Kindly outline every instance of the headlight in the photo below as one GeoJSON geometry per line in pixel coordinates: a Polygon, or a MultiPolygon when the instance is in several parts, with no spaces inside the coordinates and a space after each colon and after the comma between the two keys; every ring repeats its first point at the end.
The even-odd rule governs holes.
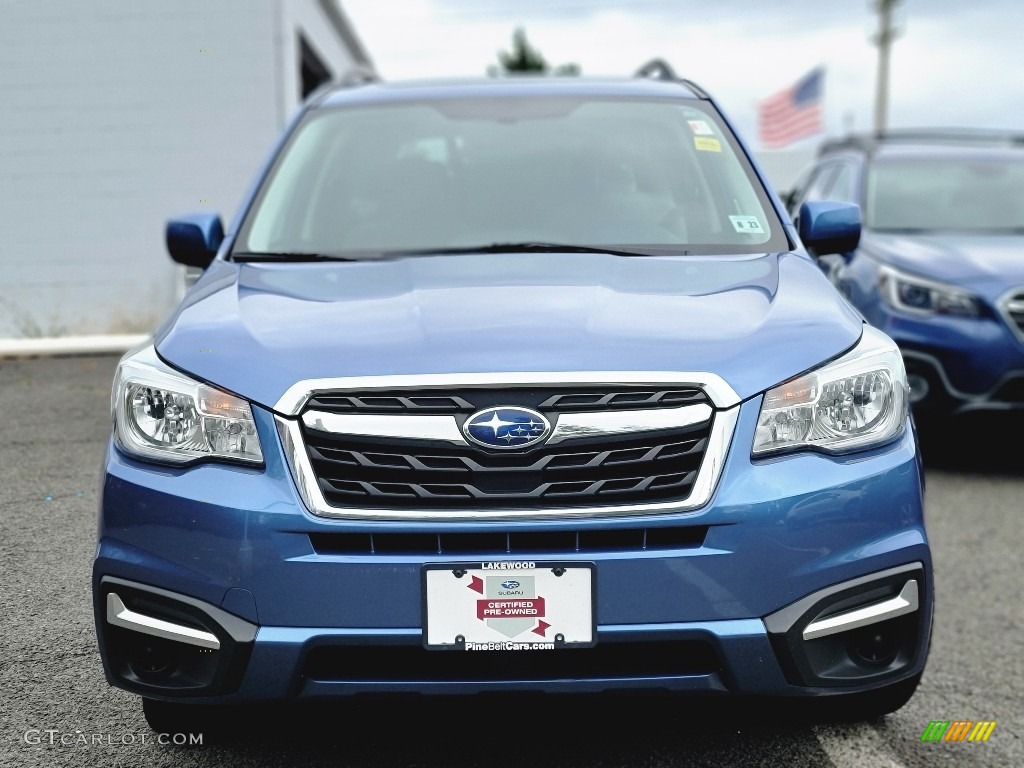
{"type": "Polygon", "coordinates": [[[886,335],[866,325],[861,340],[851,352],[815,371],[780,385],[765,394],[757,424],[752,454],[756,455],[782,451],[817,449],[835,454],[868,448],[893,440],[903,433],[907,415],[907,385],[905,369],[898,347],[886,335]]]}
{"type": "Polygon", "coordinates": [[[217,458],[261,464],[263,457],[249,403],[218,389],[193,380],[163,364],[156,355],[152,345],[124,356],[119,365],[112,393],[112,410],[115,438],[120,448],[138,457],[182,464],[206,458],[217,458]]]}
{"type": "Polygon", "coordinates": [[[879,274],[879,287],[882,296],[891,306],[910,313],[952,315],[974,317],[979,315],[978,303],[975,297],[968,293],[951,286],[911,276],[888,267],[883,267],[879,274]]]}

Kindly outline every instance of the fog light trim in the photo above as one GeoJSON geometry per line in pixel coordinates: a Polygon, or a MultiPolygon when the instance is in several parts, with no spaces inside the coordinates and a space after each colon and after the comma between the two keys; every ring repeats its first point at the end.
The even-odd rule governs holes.
{"type": "Polygon", "coordinates": [[[919,607],[919,595],[918,584],[915,579],[909,579],[898,595],[877,603],[852,610],[833,616],[811,622],[803,631],[802,636],[804,640],[811,640],[866,626],[917,611],[919,607]]]}
{"type": "Polygon", "coordinates": [[[112,625],[160,638],[214,650],[220,650],[221,644],[217,637],[212,633],[177,624],[130,610],[116,593],[110,591],[107,595],[106,606],[106,620],[112,625]]]}

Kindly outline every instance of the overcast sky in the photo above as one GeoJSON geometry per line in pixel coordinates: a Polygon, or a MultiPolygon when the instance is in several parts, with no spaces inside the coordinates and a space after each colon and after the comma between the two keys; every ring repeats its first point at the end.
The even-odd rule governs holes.
{"type": "MultiPolygon", "coordinates": [[[[818,64],[826,68],[824,101],[827,133],[838,136],[851,126],[859,130],[872,127],[878,49],[870,42],[878,23],[874,0],[627,0],[339,0],[384,79],[486,74],[488,65],[496,64],[498,51],[510,49],[513,30],[520,26],[550,64],[577,63],[587,75],[629,75],[653,56],[666,59],[680,75],[698,82],[718,100],[753,147],[758,149],[756,112],[758,101],[790,85],[818,64]]],[[[982,127],[1024,130],[1024,0],[901,0],[895,14],[899,35],[892,49],[889,109],[889,127],[982,127]]],[[[816,142],[812,139],[792,146],[797,149],[816,142]]]]}

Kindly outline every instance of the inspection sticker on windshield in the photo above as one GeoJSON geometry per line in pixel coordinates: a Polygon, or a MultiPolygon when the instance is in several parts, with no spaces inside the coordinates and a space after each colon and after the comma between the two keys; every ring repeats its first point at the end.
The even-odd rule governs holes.
{"type": "Polygon", "coordinates": [[[736,232],[743,233],[749,233],[760,234],[765,231],[757,218],[753,216],[735,215],[730,215],[729,218],[736,232]]]}
{"type": "Polygon", "coordinates": [[[688,124],[693,134],[703,136],[714,136],[713,131],[707,122],[703,120],[689,120],[688,124]]]}
{"type": "Polygon", "coordinates": [[[717,138],[701,136],[695,136],[694,138],[695,148],[700,151],[721,152],[721,143],[717,138]]]}
{"type": "Polygon", "coordinates": [[[431,650],[499,651],[542,650],[589,647],[595,644],[594,615],[594,565],[590,563],[568,562],[494,561],[465,564],[428,564],[424,566],[424,646],[431,650]]]}

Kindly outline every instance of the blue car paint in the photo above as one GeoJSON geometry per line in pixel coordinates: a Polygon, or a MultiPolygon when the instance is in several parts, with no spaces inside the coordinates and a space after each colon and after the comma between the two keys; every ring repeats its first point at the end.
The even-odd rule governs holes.
{"type": "Polygon", "coordinates": [[[650,371],[714,371],[728,380],[743,399],[850,349],[860,336],[862,319],[847,305],[834,299],[824,276],[807,258],[791,254],[728,258],[625,258],[595,254],[522,254],[473,256],[477,269],[467,273],[465,256],[439,256],[350,264],[241,264],[214,262],[157,338],[157,352],[177,369],[271,408],[294,382],[322,377],[513,371],[629,370],[650,371]],[[766,344],[777,350],[770,358],[759,355],[766,344]],[[274,361],[254,372],[252,360],[274,361]],[[522,310],[523,295],[533,297],[529,311],[522,310]],[[468,314],[481,322],[465,323],[468,314]],[[462,301],[451,302],[455,290],[462,301]]]}
{"type": "MultiPolygon", "coordinates": [[[[240,688],[211,700],[243,702],[375,691],[459,692],[493,690],[587,691],[637,687],[636,680],[345,683],[295,678],[309,646],[329,642],[418,646],[421,642],[423,564],[474,560],[465,554],[320,554],[311,545],[310,534],[651,529],[676,525],[709,526],[703,545],[647,551],[539,552],[536,559],[596,562],[598,643],[624,639],[706,639],[725,660],[726,675],[697,674],[656,681],[657,687],[698,692],[817,694],[822,688],[795,684],[777,660],[763,617],[821,589],[886,569],[916,562],[924,572],[923,621],[930,627],[932,563],[924,523],[921,463],[911,428],[894,443],[843,457],[806,452],[753,459],[749,453],[764,391],[846,352],[861,338],[863,319],[833,289],[805,252],[772,187],[767,192],[794,244],[793,252],[752,256],[626,258],[596,254],[475,255],[472,275],[463,270],[465,256],[434,256],[351,264],[235,264],[223,259],[287,135],[286,131],[241,205],[215,260],[155,336],[156,351],[170,366],[250,400],[263,452],[262,467],[210,462],[176,468],[136,460],[110,442],[106,452],[94,577],[98,629],[103,637],[102,579],[111,576],[189,596],[225,609],[259,627],[240,688]],[[296,381],[343,376],[592,370],[714,372],[730,384],[742,403],[723,471],[711,500],[699,509],[613,518],[512,521],[388,522],[324,519],[306,509],[295,487],[274,420],[276,403],[296,381]],[[528,312],[521,311],[522,295],[535,299],[528,312]]],[[[607,84],[607,94],[647,92],[678,95],[677,85],[607,84]]],[[[387,90],[331,95],[330,102],[400,98],[387,90]]],[[[921,673],[922,655],[900,677],[921,673]]]]}
{"type": "Polygon", "coordinates": [[[913,238],[875,235],[865,232],[856,258],[838,272],[838,284],[869,322],[894,339],[908,353],[924,353],[942,362],[944,374],[949,386],[966,400],[989,392],[1014,371],[1024,376],[1024,342],[1015,335],[995,308],[999,299],[1013,286],[1024,285],[1024,265],[1020,256],[1024,246],[1024,237],[982,235],[973,238],[962,235],[917,237],[913,238]],[[878,270],[886,263],[912,275],[923,276],[969,291],[982,301],[979,317],[944,315],[919,316],[894,308],[881,298],[878,289],[878,270]]]}

